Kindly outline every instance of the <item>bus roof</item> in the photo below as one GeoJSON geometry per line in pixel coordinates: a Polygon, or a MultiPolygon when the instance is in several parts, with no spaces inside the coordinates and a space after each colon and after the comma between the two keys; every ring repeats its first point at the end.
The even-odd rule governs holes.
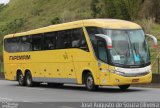
{"type": "Polygon", "coordinates": [[[81,27],[85,26],[88,27],[100,27],[110,29],[122,29],[120,30],[125,29],[141,29],[141,28],[138,24],[131,22],[123,20],[115,19],[85,19],[87,20],[82,20],[76,21],[65,23],[53,25],[49,26],[36,29],[24,32],[12,34],[6,35],[4,38],[12,37],[29,35],[42,33],[56,31],[69,29],[81,27]]]}

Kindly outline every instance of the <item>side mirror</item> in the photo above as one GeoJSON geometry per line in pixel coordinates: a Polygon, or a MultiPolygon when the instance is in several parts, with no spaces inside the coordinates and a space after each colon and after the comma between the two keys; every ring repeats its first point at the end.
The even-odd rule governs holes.
{"type": "Polygon", "coordinates": [[[150,34],[146,34],[146,36],[147,36],[153,40],[154,44],[153,48],[154,46],[154,48],[158,48],[158,42],[156,37],[150,34]]]}
{"type": "Polygon", "coordinates": [[[112,42],[111,37],[108,36],[103,34],[95,34],[95,36],[100,37],[104,39],[105,39],[106,43],[107,43],[107,47],[108,49],[112,49],[112,42]]]}

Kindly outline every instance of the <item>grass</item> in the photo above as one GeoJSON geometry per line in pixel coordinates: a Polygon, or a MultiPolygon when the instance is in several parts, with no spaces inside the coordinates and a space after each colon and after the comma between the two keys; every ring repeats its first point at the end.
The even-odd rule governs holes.
{"type": "MultiPolygon", "coordinates": [[[[158,70],[158,65],[156,56],[160,53],[160,24],[154,24],[153,28],[151,30],[151,35],[152,33],[155,37],[156,35],[156,37],[158,41],[158,47],[157,51],[153,48],[153,44],[151,41],[150,46],[151,57],[152,67],[152,72],[154,73],[158,73],[158,72],[157,68],[158,70]]],[[[160,54],[159,57],[160,59],[160,54]]]]}
{"type": "Polygon", "coordinates": [[[11,1],[7,7],[3,9],[3,10],[0,14],[0,27],[2,27],[5,25],[6,25],[16,19],[22,18],[26,19],[26,21],[23,27],[18,30],[17,32],[29,30],[41,27],[46,26],[51,24],[51,20],[56,17],[60,17],[61,18],[64,11],[69,11],[68,17],[73,15],[76,18],[72,20],[75,20],[82,19],[91,17],[90,16],[91,11],[90,8],[90,4],[91,0],[87,0],[87,3],[86,0],[58,0],[60,1],[54,0],[11,0],[11,1]]]}

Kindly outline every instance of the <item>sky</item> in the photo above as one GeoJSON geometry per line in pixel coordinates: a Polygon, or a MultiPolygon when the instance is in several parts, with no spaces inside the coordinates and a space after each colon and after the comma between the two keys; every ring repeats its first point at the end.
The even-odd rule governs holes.
{"type": "Polygon", "coordinates": [[[0,4],[6,4],[11,0],[0,0],[0,4]]]}

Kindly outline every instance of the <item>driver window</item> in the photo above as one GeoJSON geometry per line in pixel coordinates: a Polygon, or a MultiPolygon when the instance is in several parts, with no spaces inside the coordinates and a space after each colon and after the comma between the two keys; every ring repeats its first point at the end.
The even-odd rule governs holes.
{"type": "Polygon", "coordinates": [[[106,62],[107,62],[107,55],[106,42],[101,40],[99,40],[97,44],[98,50],[98,58],[103,61],[106,62]]]}

